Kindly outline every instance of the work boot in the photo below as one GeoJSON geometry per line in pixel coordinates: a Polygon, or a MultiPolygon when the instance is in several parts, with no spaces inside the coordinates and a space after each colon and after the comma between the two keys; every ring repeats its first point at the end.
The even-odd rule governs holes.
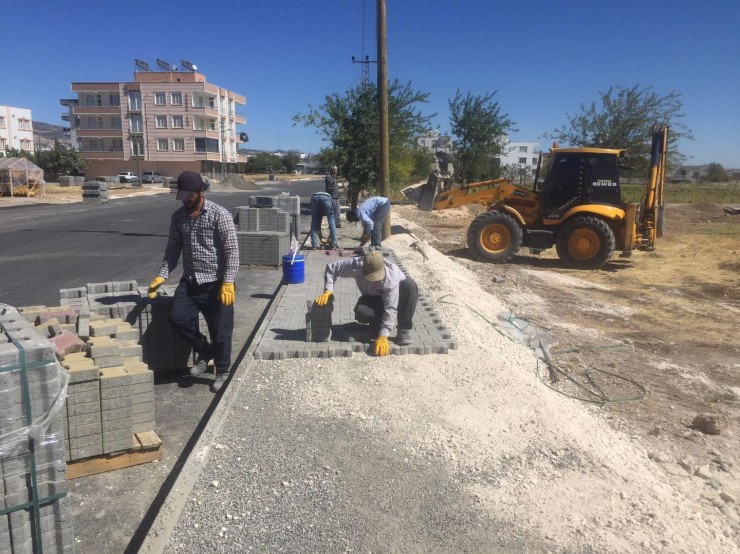
{"type": "Polygon", "coordinates": [[[406,346],[411,344],[410,333],[408,329],[398,329],[397,334],[396,340],[396,344],[400,346],[406,346]]]}
{"type": "Polygon", "coordinates": [[[208,360],[205,358],[199,356],[196,362],[189,370],[190,376],[195,377],[199,376],[206,372],[208,367],[208,360]]]}
{"type": "Polygon", "coordinates": [[[215,379],[210,388],[211,392],[216,393],[220,391],[229,376],[229,372],[217,372],[215,379]]]}

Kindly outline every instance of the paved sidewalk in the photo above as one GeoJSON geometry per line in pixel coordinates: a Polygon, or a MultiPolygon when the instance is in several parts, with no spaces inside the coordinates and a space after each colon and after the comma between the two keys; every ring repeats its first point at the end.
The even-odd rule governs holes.
{"type": "MultiPolygon", "coordinates": [[[[331,332],[329,339],[324,342],[306,342],[306,315],[313,301],[324,291],[324,271],[327,263],[355,255],[351,249],[322,251],[300,251],[305,258],[304,265],[305,282],[300,284],[283,285],[276,299],[276,304],[253,356],[257,359],[273,360],[271,359],[344,357],[370,351],[370,337],[365,327],[355,322],[354,307],[360,296],[359,290],[352,278],[340,278],[335,282],[331,332]]],[[[450,333],[444,326],[421,290],[413,322],[413,328],[410,333],[412,344],[407,346],[394,345],[392,336],[389,343],[391,355],[446,353],[457,346],[450,333]]],[[[391,250],[384,248],[384,254],[403,269],[391,250]]]]}

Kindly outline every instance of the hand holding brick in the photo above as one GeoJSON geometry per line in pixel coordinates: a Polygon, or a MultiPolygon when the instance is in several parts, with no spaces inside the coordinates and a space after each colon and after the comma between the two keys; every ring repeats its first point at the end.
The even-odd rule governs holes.
{"type": "Polygon", "coordinates": [[[316,305],[321,306],[325,306],[329,301],[333,295],[332,291],[326,290],[315,300],[316,305]]]}

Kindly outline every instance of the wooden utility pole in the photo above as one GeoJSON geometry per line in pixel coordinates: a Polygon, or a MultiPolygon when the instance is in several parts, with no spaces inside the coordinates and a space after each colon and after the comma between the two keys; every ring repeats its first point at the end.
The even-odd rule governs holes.
{"type": "MultiPolygon", "coordinates": [[[[388,106],[388,82],[387,59],[386,8],[385,0],[377,0],[377,45],[378,75],[377,80],[379,104],[379,129],[380,151],[380,182],[381,196],[389,198],[390,194],[389,141],[388,106]]],[[[385,239],[391,236],[391,223],[389,214],[385,221],[381,237],[385,239]]]]}

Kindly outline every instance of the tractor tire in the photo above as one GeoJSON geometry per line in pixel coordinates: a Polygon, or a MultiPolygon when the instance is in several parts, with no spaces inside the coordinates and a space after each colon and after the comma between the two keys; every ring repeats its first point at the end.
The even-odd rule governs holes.
{"type": "Polygon", "coordinates": [[[615,248],[615,237],[613,231],[605,221],[597,217],[583,216],[569,220],[561,227],[556,239],[556,249],[559,257],[566,266],[581,269],[593,269],[603,266],[611,257],[615,248]]]}
{"type": "Polygon", "coordinates": [[[473,220],[467,232],[467,246],[477,260],[495,263],[504,263],[510,260],[520,249],[523,238],[523,232],[517,221],[511,215],[498,211],[491,211],[480,215],[473,220]]]}

